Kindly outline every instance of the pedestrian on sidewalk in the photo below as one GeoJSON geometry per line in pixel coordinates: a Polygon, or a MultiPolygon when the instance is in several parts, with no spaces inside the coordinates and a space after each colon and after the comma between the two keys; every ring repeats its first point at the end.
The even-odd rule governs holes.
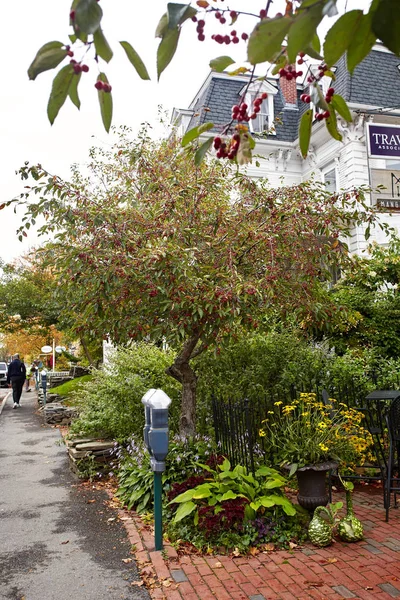
{"type": "Polygon", "coordinates": [[[31,368],[27,369],[26,370],[25,392],[29,392],[31,391],[30,386],[30,379],[32,375],[32,373],[33,365],[31,368]]]}
{"type": "Polygon", "coordinates": [[[22,393],[23,387],[26,377],[26,368],[24,364],[20,359],[17,352],[13,357],[12,362],[8,365],[7,380],[7,384],[12,388],[13,392],[14,410],[20,406],[20,400],[22,393]]]}

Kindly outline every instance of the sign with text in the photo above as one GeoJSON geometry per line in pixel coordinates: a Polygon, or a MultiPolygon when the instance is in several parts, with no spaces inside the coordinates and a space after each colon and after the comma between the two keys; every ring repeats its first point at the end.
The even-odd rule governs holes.
{"type": "Polygon", "coordinates": [[[369,156],[377,158],[400,158],[400,126],[379,124],[368,124],[368,140],[369,156]]]}
{"type": "Polygon", "coordinates": [[[384,212],[395,212],[400,211],[400,171],[396,170],[375,169],[371,169],[372,204],[380,207],[386,211],[384,212]]]}

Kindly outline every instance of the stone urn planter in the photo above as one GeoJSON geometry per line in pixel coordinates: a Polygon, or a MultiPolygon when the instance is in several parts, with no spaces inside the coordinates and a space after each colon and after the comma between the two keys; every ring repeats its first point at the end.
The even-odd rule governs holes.
{"type": "Polygon", "coordinates": [[[299,505],[313,512],[317,506],[326,506],[329,501],[329,492],[327,484],[327,475],[329,471],[337,468],[338,463],[334,461],[330,461],[315,465],[307,465],[297,470],[296,472],[298,483],[298,493],[297,498],[299,505]]]}

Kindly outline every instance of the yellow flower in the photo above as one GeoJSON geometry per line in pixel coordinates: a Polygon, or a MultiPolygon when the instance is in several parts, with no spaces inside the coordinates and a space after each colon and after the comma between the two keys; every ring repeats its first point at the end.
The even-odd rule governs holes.
{"type": "Polygon", "coordinates": [[[318,423],[318,428],[322,429],[326,429],[328,427],[327,423],[323,422],[319,422],[321,423],[318,423]]]}
{"type": "Polygon", "coordinates": [[[283,402],[281,401],[277,401],[273,404],[276,406],[279,406],[283,404],[283,402]]]}
{"type": "Polygon", "coordinates": [[[323,452],[325,452],[329,451],[329,447],[322,443],[321,444],[320,442],[319,447],[323,452]]]}
{"type": "Polygon", "coordinates": [[[259,436],[261,437],[265,437],[266,435],[266,434],[265,430],[261,429],[259,431],[259,436]]]}

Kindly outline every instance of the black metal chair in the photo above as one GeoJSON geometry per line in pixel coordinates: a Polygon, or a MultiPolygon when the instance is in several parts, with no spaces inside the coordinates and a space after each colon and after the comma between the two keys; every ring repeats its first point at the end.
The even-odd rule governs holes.
{"type": "Polygon", "coordinates": [[[397,397],[391,404],[388,414],[386,418],[389,436],[389,453],[387,469],[387,476],[385,484],[385,496],[386,518],[387,523],[389,519],[389,511],[392,492],[394,495],[394,507],[397,507],[397,495],[400,491],[400,397],[397,397]]]}

